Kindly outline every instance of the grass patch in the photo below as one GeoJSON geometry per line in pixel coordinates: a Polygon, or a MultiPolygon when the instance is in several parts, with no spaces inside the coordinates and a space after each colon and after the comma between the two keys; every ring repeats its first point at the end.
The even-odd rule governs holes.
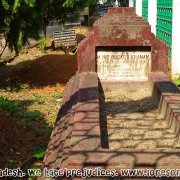
{"type": "Polygon", "coordinates": [[[29,87],[27,84],[20,84],[20,90],[25,91],[27,91],[29,87]]]}
{"type": "Polygon", "coordinates": [[[18,109],[20,102],[18,100],[14,101],[11,101],[1,96],[0,99],[0,110],[6,112],[10,113],[12,116],[16,113],[17,113],[19,109],[18,109]]]}
{"type": "Polygon", "coordinates": [[[180,74],[176,74],[173,79],[175,83],[179,88],[180,86],[180,74]]]}
{"type": "Polygon", "coordinates": [[[42,120],[43,119],[43,115],[39,112],[41,111],[35,110],[34,111],[26,112],[24,113],[24,117],[29,119],[36,120],[42,120]]]}
{"type": "Polygon", "coordinates": [[[32,95],[36,102],[40,103],[38,104],[43,104],[45,101],[41,95],[37,94],[34,94],[32,95]]]}
{"type": "MultiPolygon", "coordinates": [[[[62,93],[63,89],[59,92],[57,92],[60,87],[55,87],[44,89],[37,89],[31,90],[27,85],[22,85],[20,91],[16,91],[16,89],[9,88],[8,90],[0,90],[0,111],[9,114],[13,118],[12,127],[15,122],[21,125],[21,129],[17,129],[16,133],[17,132],[22,139],[16,142],[20,144],[12,145],[19,149],[15,151],[13,147],[11,152],[7,152],[7,157],[4,157],[4,167],[14,168],[18,165],[24,169],[26,165],[28,168],[33,166],[36,161],[40,161],[42,163],[43,158],[46,150],[50,135],[52,131],[52,128],[57,116],[58,111],[59,110],[55,109],[57,103],[57,99],[62,99],[62,93]],[[19,156],[16,153],[16,151],[20,152],[19,156]],[[25,160],[30,158],[30,162],[25,160]],[[25,164],[22,162],[26,162],[25,164]],[[22,152],[25,151],[26,153],[22,152]]],[[[6,136],[4,139],[5,143],[8,143],[6,136]]],[[[8,133],[9,136],[13,136],[13,133],[8,133]]],[[[12,147],[11,143],[7,146],[12,147]]]]}

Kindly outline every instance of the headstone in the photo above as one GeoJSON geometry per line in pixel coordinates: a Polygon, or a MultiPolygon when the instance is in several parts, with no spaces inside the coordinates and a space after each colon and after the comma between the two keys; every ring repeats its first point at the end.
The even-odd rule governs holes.
{"type": "Polygon", "coordinates": [[[83,24],[85,20],[84,20],[87,15],[87,19],[88,23],[87,21],[88,27],[90,25],[89,12],[89,7],[85,7],[81,13],[80,14],[81,18],[80,16],[80,21],[82,18],[81,24],[83,24]]]}
{"type": "Polygon", "coordinates": [[[76,26],[77,25],[81,26],[80,16],[79,13],[70,13],[72,14],[68,14],[66,15],[65,26],[76,26]]]}
{"type": "Polygon", "coordinates": [[[58,20],[54,21],[51,21],[47,27],[46,28],[46,35],[52,37],[53,37],[54,32],[61,31],[62,30],[62,26],[58,20]]]}
{"type": "Polygon", "coordinates": [[[98,73],[100,79],[106,81],[148,81],[148,73],[158,71],[168,72],[168,67],[167,62],[168,47],[151,32],[151,28],[149,24],[140,17],[135,14],[134,8],[129,7],[127,8],[118,8],[110,8],[106,16],[98,20],[94,25],[93,30],[94,32],[78,46],[77,52],[78,56],[78,71],[81,72],[90,71],[94,71],[98,73]]]}
{"type": "Polygon", "coordinates": [[[70,30],[66,30],[62,32],[54,32],[54,44],[55,48],[63,47],[68,46],[68,47],[72,46],[76,46],[77,44],[76,36],[75,31],[76,30],[71,29],[70,30]]]}
{"type": "Polygon", "coordinates": [[[97,54],[97,71],[98,75],[101,80],[114,81],[138,81],[142,80],[143,81],[147,81],[148,79],[148,75],[151,71],[151,52],[141,51],[120,51],[116,52],[110,51],[98,51],[97,54]]]}

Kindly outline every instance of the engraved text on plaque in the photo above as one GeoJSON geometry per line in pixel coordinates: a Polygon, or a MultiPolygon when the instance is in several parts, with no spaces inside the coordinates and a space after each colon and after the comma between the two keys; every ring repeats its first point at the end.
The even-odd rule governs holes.
{"type": "Polygon", "coordinates": [[[97,71],[98,75],[101,80],[114,81],[112,80],[121,81],[147,81],[148,79],[148,74],[151,70],[151,52],[149,51],[102,51],[98,51],[97,54],[97,71]]]}

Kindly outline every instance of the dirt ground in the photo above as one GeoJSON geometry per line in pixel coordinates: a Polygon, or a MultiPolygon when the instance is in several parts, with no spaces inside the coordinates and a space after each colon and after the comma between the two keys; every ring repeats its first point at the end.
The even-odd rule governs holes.
{"type": "MultiPolygon", "coordinates": [[[[25,168],[30,167],[41,166],[43,155],[38,158],[32,157],[36,154],[40,154],[45,151],[47,146],[53,125],[56,120],[56,118],[65,86],[68,81],[77,71],[77,60],[76,55],[72,53],[66,54],[62,51],[58,50],[52,50],[51,47],[52,39],[49,38],[46,51],[44,52],[37,46],[30,49],[26,48],[10,63],[3,67],[0,67],[0,137],[1,135],[0,144],[0,168],[11,167],[11,168],[20,167],[25,168]]],[[[91,32],[91,28],[85,27],[81,27],[81,31],[76,27],[78,43],[83,39],[91,32]]]]}
{"type": "Polygon", "coordinates": [[[50,133],[47,129],[53,126],[57,115],[60,102],[56,100],[61,99],[66,82],[77,72],[76,57],[72,55],[45,55],[32,61],[20,62],[20,64],[12,65],[10,72],[1,75],[2,80],[0,84],[0,96],[8,100],[10,107],[16,100],[20,105],[17,107],[12,107],[17,114],[15,115],[8,114],[1,111],[0,114],[0,132],[1,136],[0,153],[1,158],[0,163],[0,167],[20,166],[31,157],[32,157],[35,152],[32,148],[37,147],[41,150],[41,145],[45,148],[49,139],[50,133]],[[32,117],[25,117],[28,112],[31,113],[38,110],[37,116],[42,116],[41,120],[36,120],[36,115],[32,115],[32,117]]]}

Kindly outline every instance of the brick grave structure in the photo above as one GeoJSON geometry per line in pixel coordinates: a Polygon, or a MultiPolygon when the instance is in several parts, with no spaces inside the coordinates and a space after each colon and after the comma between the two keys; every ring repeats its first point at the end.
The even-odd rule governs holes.
{"type": "MultiPolygon", "coordinates": [[[[115,169],[117,173],[114,178],[110,177],[90,177],[93,179],[120,179],[121,169],[145,168],[152,169],[180,169],[180,152],[178,148],[170,151],[149,149],[139,149],[127,148],[111,149],[107,147],[103,147],[103,140],[100,122],[100,87],[101,81],[108,82],[119,83],[119,84],[126,83],[136,86],[137,83],[143,84],[147,82],[152,92],[152,97],[156,103],[160,116],[166,121],[176,137],[179,137],[180,125],[180,91],[166,75],[167,71],[167,54],[168,50],[166,45],[152,34],[149,24],[136,15],[133,8],[109,8],[107,15],[98,20],[94,25],[92,34],[80,43],[77,50],[78,56],[78,73],[71,78],[67,84],[61,105],[54,128],[51,135],[46,154],[44,158],[42,169],[56,169],[62,171],[62,176],[52,178],[51,176],[47,179],[83,179],[80,174],[73,177],[66,177],[68,173],[67,169],[75,169],[92,168],[115,169]],[[126,62],[117,61],[115,68],[113,69],[114,75],[104,76],[98,66],[99,56],[107,55],[107,51],[111,53],[113,58],[115,54],[122,59],[122,53],[126,54],[125,58],[126,62]],[[135,64],[143,62],[144,71],[136,77],[137,68],[133,69],[135,72],[126,75],[128,82],[124,82],[122,78],[116,73],[118,66],[121,72],[125,72],[124,68],[128,69],[134,67],[128,60],[136,56],[135,64]],[[117,63],[125,64],[122,69],[117,63]],[[144,54],[146,56],[141,55],[141,47],[144,54]],[[131,54],[138,50],[138,54],[131,54]],[[147,60],[141,61],[144,56],[147,60]],[[138,77],[140,80],[138,83],[138,77]]],[[[107,70],[107,63],[114,60],[105,58],[104,66],[99,65],[107,70]]],[[[43,174],[39,179],[45,179],[47,174],[43,174]]]]}
{"type": "Polygon", "coordinates": [[[160,39],[156,38],[154,34],[151,32],[151,28],[149,24],[140,17],[136,15],[133,8],[109,8],[108,14],[104,17],[95,22],[93,28],[93,33],[82,42],[79,46],[77,51],[78,57],[78,72],[82,72],[97,71],[97,62],[96,58],[98,49],[105,47],[113,48],[114,47],[146,47],[146,48],[150,47],[150,51],[152,52],[152,71],[160,71],[167,72],[168,69],[167,64],[167,60],[168,48],[160,39]]]}

